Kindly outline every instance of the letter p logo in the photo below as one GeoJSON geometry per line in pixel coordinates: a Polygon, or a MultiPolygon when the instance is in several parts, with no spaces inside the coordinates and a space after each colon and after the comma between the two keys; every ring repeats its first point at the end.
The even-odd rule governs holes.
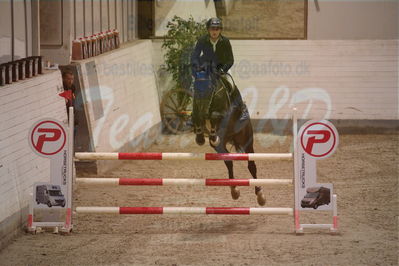
{"type": "Polygon", "coordinates": [[[324,158],[330,156],[334,151],[337,146],[338,138],[338,133],[333,125],[327,121],[323,121],[321,122],[313,122],[303,126],[300,131],[300,142],[303,150],[309,155],[313,157],[320,158],[324,158]]]}
{"type": "Polygon", "coordinates": [[[30,145],[34,151],[36,153],[41,156],[46,157],[54,155],[60,152],[64,148],[67,139],[66,134],[64,129],[59,122],[48,120],[44,120],[36,123],[33,127],[30,132],[30,145]]]}
{"type": "Polygon", "coordinates": [[[54,142],[60,139],[61,135],[61,131],[60,129],[50,128],[39,128],[38,131],[40,133],[44,133],[46,134],[39,135],[36,146],[34,147],[40,152],[41,152],[43,148],[43,144],[46,142],[54,142]]]}
{"type": "Polygon", "coordinates": [[[331,135],[330,131],[324,130],[308,130],[307,133],[309,135],[315,135],[322,136],[318,138],[315,136],[309,137],[307,143],[305,150],[307,153],[311,154],[313,149],[314,144],[319,143],[325,143],[329,140],[331,135]]]}

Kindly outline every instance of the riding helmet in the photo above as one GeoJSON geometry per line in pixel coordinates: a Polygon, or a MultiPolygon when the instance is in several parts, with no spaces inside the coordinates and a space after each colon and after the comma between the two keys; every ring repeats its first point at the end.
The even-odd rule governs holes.
{"type": "Polygon", "coordinates": [[[223,27],[222,20],[218,18],[214,17],[214,18],[209,19],[206,24],[208,30],[211,27],[217,27],[222,29],[223,27]]]}

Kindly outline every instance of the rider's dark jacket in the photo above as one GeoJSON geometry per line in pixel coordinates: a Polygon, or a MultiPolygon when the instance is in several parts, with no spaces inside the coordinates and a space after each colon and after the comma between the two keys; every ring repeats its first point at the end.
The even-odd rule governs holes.
{"type": "Polygon", "coordinates": [[[202,68],[208,70],[221,70],[226,73],[234,64],[234,59],[231,45],[229,39],[221,35],[217,43],[215,53],[213,50],[213,46],[211,42],[208,34],[199,38],[196,45],[194,50],[191,56],[191,61],[193,73],[194,73],[202,68]]]}

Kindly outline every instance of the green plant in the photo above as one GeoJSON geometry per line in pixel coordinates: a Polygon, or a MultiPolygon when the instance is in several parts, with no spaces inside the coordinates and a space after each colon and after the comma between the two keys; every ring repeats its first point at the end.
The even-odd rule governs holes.
{"type": "Polygon", "coordinates": [[[162,48],[166,50],[165,57],[166,70],[173,75],[171,76],[175,82],[175,88],[183,88],[187,89],[190,87],[192,80],[190,58],[196,42],[199,37],[207,32],[205,24],[206,20],[197,23],[191,15],[187,20],[177,16],[174,16],[171,21],[167,25],[168,32],[164,37],[162,48]]]}

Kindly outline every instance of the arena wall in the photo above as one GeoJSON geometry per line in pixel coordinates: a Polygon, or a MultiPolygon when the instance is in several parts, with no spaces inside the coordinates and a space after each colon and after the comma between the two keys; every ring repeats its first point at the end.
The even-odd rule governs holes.
{"type": "Polygon", "coordinates": [[[6,86],[0,87],[0,191],[0,249],[10,240],[20,227],[20,225],[26,222],[28,210],[28,203],[32,192],[33,183],[38,182],[46,182],[50,181],[50,163],[48,159],[40,157],[33,153],[28,143],[28,132],[33,123],[41,119],[51,117],[63,122],[67,119],[64,99],[57,95],[62,91],[62,79],[59,71],[51,71],[37,77],[6,86]]]}
{"type": "MultiPolygon", "coordinates": [[[[235,65],[231,71],[256,124],[255,130],[263,132],[269,126],[276,135],[287,129],[292,106],[299,108],[299,118],[326,118],[334,121],[338,128],[346,121],[347,125],[361,126],[365,123],[370,126],[398,128],[398,38],[374,40],[361,38],[349,40],[320,40],[232,40],[235,57],[235,65]]],[[[89,150],[98,152],[123,151],[133,152],[142,150],[149,146],[161,134],[161,121],[159,107],[163,92],[172,86],[170,77],[163,68],[162,40],[144,40],[123,44],[121,48],[97,57],[75,63],[78,81],[82,90],[83,101],[91,143],[89,150]]],[[[21,225],[25,223],[29,197],[34,182],[49,180],[49,161],[33,154],[27,143],[28,130],[35,121],[50,116],[59,120],[66,120],[65,101],[57,95],[62,89],[62,79],[59,71],[52,71],[38,77],[0,88],[0,208],[0,247],[6,243],[21,225]]],[[[100,172],[115,166],[99,162],[100,172]]],[[[209,4],[209,15],[213,14],[209,4]]]]}
{"type": "Polygon", "coordinates": [[[299,41],[257,41],[235,40],[232,43],[236,61],[231,72],[251,109],[253,118],[258,119],[265,119],[284,118],[289,114],[292,106],[297,106],[301,113],[308,113],[308,118],[320,115],[330,119],[381,120],[398,119],[398,40],[325,40],[313,41],[309,40],[299,41]]]}
{"type": "MultiPolygon", "coordinates": [[[[283,120],[272,126],[273,131],[277,133],[280,127],[285,127],[285,120],[290,118],[292,107],[297,106],[300,118],[325,118],[337,121],[338,125],[359,126],[398,127],[398,40],[231,40],[236,63],[230,71],[248,106],[253,119],[261,122],[257,131],[263,131],[263,127],[267,121],[283,120]]],[[[154,54],[162,58],[161,41],[154,41],[154,54]]],[[[161,65],[162,59],[154,60],[161,65]]]]}
{"type": "MultiPolygon", "coordinates": [[[[152,58],[152,43],[148,39],[125,44],[119,49],[112,52],[76,63],[78,70],[84,108],[92,144],[91,151],[138,151],[144,149],[156,140],[161,131],[161,121],[159,107],[159,99],[152,58]]],[[[97,167],[100,172],[106,171],[110,167],[109,163],[98,162],[97,167]]]]}
{"type": "MultiPolygon", "coordinates": [[[[137,41],[132,43],[125,44],[118,50],[74,64],[78,74],[74,77],[80,87],[81,95],[77,96],[83,99],[83,110],[86,115],[86,122],[91,142],[88,146],[90,151],[137,151],[145,149],[156,140],[161,131],[158,91],[152,61],[152,41],[137,41]]],[[[5,86],[0,88],[0,111],[1,117],[0,134],[0,210],[0,247],[6,244],[26,221],[28,204],[33,183],[49,181],[50,169],[49,161],[34,154],[29,147],[27,139],[28,132],[33,123],[42,118],[49,117],[63,121],[67,119],[64,99],[57,95],[63,90],[60,71],[53,71],[28,80],[5,86]]],[[[96,170],[102,172],[116,165],[99,163],[96,170]]],[[[77,129],[77,138],[82,132],[82,124],[78,124],[77,129]]]]}
{"type": "Polygon", "coordinates": [[[342,0],[338,1],[334,0],[316,0],[308,2],[308,32],[307,36],[309,40],[329,40],[344,39],[351,40],[362,39],[366,40],[379,39],[398,39],[399,27],[399,2],[395,0],[374,0],[360,1],[342,0]]]}

